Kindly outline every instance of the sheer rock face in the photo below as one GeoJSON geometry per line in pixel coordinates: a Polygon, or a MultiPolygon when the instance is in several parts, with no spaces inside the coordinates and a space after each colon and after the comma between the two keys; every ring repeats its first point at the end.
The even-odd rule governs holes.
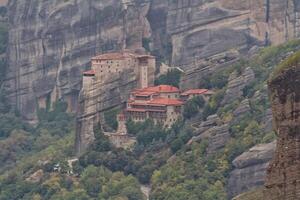
{"type": "Polygon", "coordinates": [[[274,126],[278,136],[277,143],[277,148],[273,159],[268,168],[264,194],[264,199],[281,200],[292,200],[299,199],[300,195],[300,89],[299,91],[300,83],[300,65],[283,70],[274,78],[269,82],[270,96],[272,103],[274,126]]]}
{"type": "Polygon", "coordinates": [[[254,81],[255,77],[254,70],[253,72],[252,68],[249,67],[245,69],[241,75],[238,75],[236,71],[231,74],[228,81],[228,87],[226,91],[226,93],[222,102],[223,105],[228,104],[236,100],[241,97],[242,97],[243,93],[243,89],[254,81]]]}
{"type": "Polygon", "coordinates": [[[76,151],[78,155],[82,154],[94,140],[94,130],[93,132],[94,125],[97,125],[100,121],[101,125],[105,125],[105,122],[103,113],[111,108],[120,107],[121,103],[125,103],[128,98],[131,91],[137,87],[138,83],[136,78],[136,74],[131,70],[125,70],[119,75],[114,75],[108,80],[103,83],[100,79],[98,82],[94,83],[93,87],[85,90],[81,90],[79,101],[76,124],[76,151]]]}
{"type": "Polygon", "coordinates": [[[60,98],[64,99],[68,102],[70,111],[75,110],[81,85],[81,72],[88,68],[90,57],[101,52],[126,48],[133,49],[139,49],[142,45],[143,38],[151,38],[150,49],[162,56],[173,65],[182,67],[186,72],[182,82],[182,88],[198,87],[201,76],[215,71],[239,59],[240,55],[246,52],[254,46],[264,45],[266,43],[277,44],[299,36],[300,30],[300,1],[290,0],[212,0],[208,1],[198,0],[149,0],[70,0],[66,1],[60,0],[11,0],[8,4],[10,28],[9,37],[9,67],[5,85],[10,94],[11,102],[16,105],[25,118],[29,120],[35,120],[36,106],[45,107],[46,102],[52,102],[60,98]]]}
{"type": "Polygon", "coordinates": [[[131,1],[126,1],[114,0],[70,0],[66,1],[58,0],[24,0],[20,1],[16,0],[11,0],[8,5],[10,26],[9,37],[9,68],[7,76],[6,86],[10,94],[11,100],[17,107],[27,120],[35,120],[35,114],[37,105],[44,107],[46,101],[53,102],[61,98],[68,102],[70,111],[76,111],[77,99],[81,86],[81,75],[84,70],[88,68],[91,57],[100,52],[126,48],[133,49],[139,49],[142,45],[142,38],[150,36],[150,27],[146,17],[149,7],[149,3],[142,4],[131,1]]]}
{"type": "Polygon", "coordinates": [[[253,189],[259,187],[263,186],[267,167],[274,154],[275,149],[277,143],[273,142],[268,144],[262,144],[255,146],[248,151],[239,156],[233,161],[233,165],[235,168],[230,174],[228,181],[228,188],[229,196],[231,197],[253,189]]]}
{"type": "Polygon", "coordinates": [[[300,2],[292,0],[214,0],[210,1],[196,0],[178,0],[171,4],[171,10],[168,16],[168,33],[172,35],[173,50],[172,55],[172,64],[181,66],[186,72],[186,77],[183,78],[182,83],[183,87],[198,87],[199,81],[204,76],[230,64],[233,60],[237,59],[246,52],[253,47],[268,44],[278,44],[293,38],[299,37],[300,31],[300,2]],[[233,49],[237,50],[238,54],[233,58],[227,55],[233,49]]]}

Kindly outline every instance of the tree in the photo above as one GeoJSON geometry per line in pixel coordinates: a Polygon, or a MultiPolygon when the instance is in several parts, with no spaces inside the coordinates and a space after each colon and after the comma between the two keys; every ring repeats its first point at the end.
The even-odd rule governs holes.
{"type": "Polygon", "coordinates": [[[109,140],[104,134],[102,131],[101,126],[100,124],[96,124],[98,125],[94,126],[94,131],[95,141],[93,142],[92,149],[99,152],[110,151],[112,147],[112,146],[109,140]]]}
{"type": "Polygon", "coordinates": [[[180,80],[182,72],[177,69],[174,69],[167,72],[167,73],[160,76],[159,78],[155,80],[155,85],[171,85],[175,87],[179,87],[180,80]]]}

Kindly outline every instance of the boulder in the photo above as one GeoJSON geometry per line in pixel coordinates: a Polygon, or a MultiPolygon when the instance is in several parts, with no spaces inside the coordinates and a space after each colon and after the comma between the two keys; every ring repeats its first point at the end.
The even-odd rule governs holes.
{"type": "Polygon", "coordinates": [[[230,174],[228,181],[228,188],[227,186],[229,196],[232,197],[247,191],[263,186],[266,174],[266,170],[270,161],[273,157],[276,146],[276,141],[268,144],[260,144],[251,148],[249,151],[245,152],[236,158],[233,162],[234,170],[230,174]]]}

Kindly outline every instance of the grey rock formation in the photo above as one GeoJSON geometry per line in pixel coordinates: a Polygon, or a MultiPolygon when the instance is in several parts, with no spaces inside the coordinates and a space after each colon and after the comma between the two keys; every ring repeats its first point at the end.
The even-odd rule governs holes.
{"type": "Polygon", "coordinates": [[[111,77],[111,79],[103,83],[98,83],[93,87],[86,91],[82,90],[80,94],[79,103],[79,108],[77,113],[76,130],[76,152],[79,154],[86,150],[89,144],[94,141],[94,133],[93,129],[99,122],[103,125],[105,122],[103,113],[108,110],[119,106],[121,108],[122,104],[129,98],[129,95],[132,90],[137,87],[137,82],[135,73],[131,70],[126,70],[119,75],[111,77]],[[97,89],[94,88],[97,87],[97,89]]]}
{"type": "Polygon", "coordinates": [[[264,45],[265,43],[278,44],[290,39],[298,37],[300,32],[299,1],[289,0],[274,0],[269,3],[259,0],[250,1],[246,0],[213,0],[209,1],[197,0],[174,0],[170,1],[152,0],[148,1],[144,0],[70,0],[66,1],[58,0],[36,0],[11,0],[8,4],[10,29],[9,36],[9,67],[5,87],[9,91],[11,102],[17,106],[23,116],[28,120],[34,120],[37,106],[43,107],[48,98],[51,102],[64,98],[69,104],[69,111],[76,111],[77,99],[81,85],[81,72],[88,68],[90,57],[100,52],[126,48],[133,49],[140,49],[144,38],[152,39],[149,45],[155,54],[162,55],[172,66],[179,66],[186,70],[182,83],[183,88],[197,87],[202,76],[207,73],[211,73],[236,61],[243,54],[253,47],[264,45]]]}
{"type": "Polygon", "coordinates": [[[148,38],[150,34],[150,27],[146,17],[149,7],[149,3],[130,1],[108,0],[99,1],[95,0],[70,0],[66,1],[56,0],[51,1],[45,0],[33,1],[35,0],[27,0],[21,1],[13,0],[8,3],[10,28],[9,35],[9,70],[7,76],[6,87],[10,93],[11,102],[15,104],[26,120],[35,120],[35,114],[37,105],[43,107],[44,103],[47,99],[53,102],[59,99],[63,99],[68,102],[69,107],[69,111],[75,111],[77,98],[81,87],[81,74],[85,69],[89,68],[89,62],[91,57],[98,53],[111,50],[128,48],[131,49],[138,49],[142,47],[142,38],[148,38]]]}
{"type": "Polygon", "coordinates": [[[202,133],[212,127],[221,124],[221,120],[218,116],[217,114],[213,114],[215,115],[211,115],[207,117],[206,121],[201,121],[197,123],[192,124],[192,127],[196,129],[197,135],[201,134],[202,133]]]}
{"type": "Polygon", "coordinates": [[[233,113],[234,117],[239,117],[241,115],[245,114],[251,110],[250,103],[248,99],[244,99],[240,104],[234,111],[233,113]]]}
{"type": "Polygon", "coordinates": [[[241,75],[238,75],[236,71],[231,74],[229,78],[228,89],[227,87],[226,93],[222,102],[223,105],[229,103],[230,103],[239,98],[242,97],[243,93],[243,89],[248,85],[255,79],[255,75],[253,71],[250,67],[247,67],[241,75]]]}
{"type": "Polygon", "coordinates": [[[210,154],[214,153],[220,149],[220,148],[224,147],[226,143],[230,138],[229,128],[227,124],[224,125],[214,126],[200,133],[201,134],[193,137],[192,137],[188,144],[192,144],[194,142],[198,142],[202,140],[208,140],[208,145],[207,150],[206,148],[208,154],[210,154]]]}
{"type": "Polygon", "coordinates": [[[256,146],[252,148],[248,151],[239,156],[233,161],[233,165],[235,168],[230,174],[228,181],[228,188],[227,186],[229,196],[232,197],[242,193],[261,186],[264,184],[264,180],[266,175],[266,170],[270,161],[274,154],[276,146],[276,141],[268,144],[261,144],[256,146]]]}
{"type": "MultiPolygon", "coordinates": [[[[232,49],[236,49],[241,56],[250,49],[253,53],[253,47],[268,44],[279,44],[290,39],[299,37],[300,29],[299,23],[300,19],[299,14],[300,10],[299,1],[289,0],[273,0],[269,1],[261,0],[218,0],[206,1],[196,0],[192,1],[184,0],[177,0],[170,4],[171,10],[168,16],[168,32],[172,37],[173,48],[172,57],[172,63],[175,65],[181,65],[186,71],[186,77],[183,78],[182,83],[183,87],[198,87],[199,80],[208,73],[213,72],[226,66],[226,64],[230,64],[231,59],[227,60],[225,56],[214,63],[206,62],[211,59],[216,55],[221,55],[232,49]]],[[[236,59],[241,57],[237,55],[236,59]]]]}

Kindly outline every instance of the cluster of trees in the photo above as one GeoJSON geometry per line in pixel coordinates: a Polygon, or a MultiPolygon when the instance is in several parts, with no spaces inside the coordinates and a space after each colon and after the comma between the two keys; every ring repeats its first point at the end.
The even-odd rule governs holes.
{"type": "Polygon", "coordinates": [[[193,117],[199,113],[200,109],[202,109],[203,108],[205,104],[205,100],[200,96],[195,96],[197,97],[193,97],[191,100],[187,101],[185,105],[184,104],[184,109],[183,114],[184,118],[189,119],[193,117]]]}
{"type": "Polygon", "coordinates": [[[179,87],[181,75],[182,75],[182,72],[177,69],[174,69],[167,72],[167,73],[162,75],[155,80],[155,85],[171,85],[175,87],[179,87]]]}
{"type": "Polygon", "coordinates": [[[43,200],[41,199],[50,200],[90,200],[94,199],[109,200],[121,199],[136,200],[143,200],[145,198],[139,187],[138,181],[132,176],[126,176],[120,172],[116,172],[114,173],[103,167],[88,166],[84,170],[79,178],[71,177],[67,175],[54,173],[47,174],[48,177],[41,183],[32,183],[23,180],[17,175],[12,173],[2,179],[0,183],[0,200],[17,200],[21,199],[26,200],[43,200]]]}

